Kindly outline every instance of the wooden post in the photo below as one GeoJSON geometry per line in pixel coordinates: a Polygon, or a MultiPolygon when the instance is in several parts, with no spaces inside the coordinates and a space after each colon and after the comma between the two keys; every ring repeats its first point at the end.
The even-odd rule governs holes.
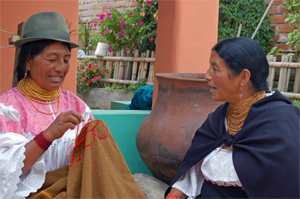
{"type": "MultiPolygon", "coordinates": [[[[136,62],[133,62],[133,64],[132,75],[131,80],[136,80],[137,76],[137,70],[138,62],[134,61],[136,62]]],[[[139,55],[139,51],[137,48],[134,52],[134,57],[138,57],[139,55]]]]}
{"type": "MultiPolygon", "coordinates": [[[[16,48],[15,57],[14,69],[13,74],[13,82],[12,87],[16,87],[18,83],[17,79],[18,77],[17,70],[16,72],[18,62],[19,52],[20,54],[20,49],[18,48],[16,48]]],[[[18,35],[22,36],[23,30],[25,26],[25,23],[27,22],[23,22],[19,24],[18,23],[17,34],[18,35]]]]}

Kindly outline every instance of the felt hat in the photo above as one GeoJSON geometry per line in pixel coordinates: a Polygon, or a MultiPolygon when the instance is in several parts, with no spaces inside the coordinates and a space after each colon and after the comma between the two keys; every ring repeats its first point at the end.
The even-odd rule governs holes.
{"type": "Polygon", "coordinates": [[[70,36],[68,26],[64,18],[61,14],[57,12],[47,11],[48,12],[43,12],[37,13],[31,16],[27,21],[25,25],[21,39],[14,42],[14,44],[17,48],[21,48],[24,44],[32,41],[43,40],[45,39],[52,40],[69,43],[72,49],[73,48],[79,47],[76,43],[70,42],[70,36]]]}

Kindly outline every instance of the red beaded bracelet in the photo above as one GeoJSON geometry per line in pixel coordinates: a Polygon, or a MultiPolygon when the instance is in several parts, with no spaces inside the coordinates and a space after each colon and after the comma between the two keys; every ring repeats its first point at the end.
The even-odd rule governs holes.
{"type": "Polygon", "coordinates": [[[179,195],[175,193],[169,193],[166,198],[167,199],[180,199],[179,195]]]}
{"type": "Polygon", "coordinates": [[[40,148],[44,150],[45,151],[47,150],[52,143],[53,142],[48,141],[44,136],[42,131],[41,133],[40,133],[37,135],[36,136],[34,139],[40,148]]]}

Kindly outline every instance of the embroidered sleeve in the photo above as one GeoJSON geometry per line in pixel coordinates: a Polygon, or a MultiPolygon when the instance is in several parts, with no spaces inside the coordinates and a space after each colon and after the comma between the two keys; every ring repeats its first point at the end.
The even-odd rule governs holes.
{"type": "Polygon", "coordinates": [[[186,172],[182,175],[172,187],[178,189],[188,196],[189,199],[191,198],[195,198],[199,195],[200,195],[204,180],[201,170],[202,161],[199,161],[198,163],[193,166],[186,172]]]}

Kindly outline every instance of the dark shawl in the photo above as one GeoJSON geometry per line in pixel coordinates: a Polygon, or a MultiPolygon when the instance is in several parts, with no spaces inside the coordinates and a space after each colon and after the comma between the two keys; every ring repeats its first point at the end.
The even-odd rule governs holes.
{"type": "Polygon", "coordinates": [[[165,197],[170,191],[171,187],[178,179],[182,175],[191,167],[206,156],[212,151],[223,144],[233,147],[233,163],[238,176],[249,198],[299,198],[299,134],[300,128],[299,109],[295,106],[285,97],[280,92],[276,92],[271,96],[264,98],[253,104],[245,121],[241,130],[234,136],[231,135],[226,132],[224,122],[229,103],[222,104],[212,113],[210,113],[208,117],[201,127],[196,132],[191,146],[188,150],[182,163],[174,180],[166,192],[165,197]]]}

